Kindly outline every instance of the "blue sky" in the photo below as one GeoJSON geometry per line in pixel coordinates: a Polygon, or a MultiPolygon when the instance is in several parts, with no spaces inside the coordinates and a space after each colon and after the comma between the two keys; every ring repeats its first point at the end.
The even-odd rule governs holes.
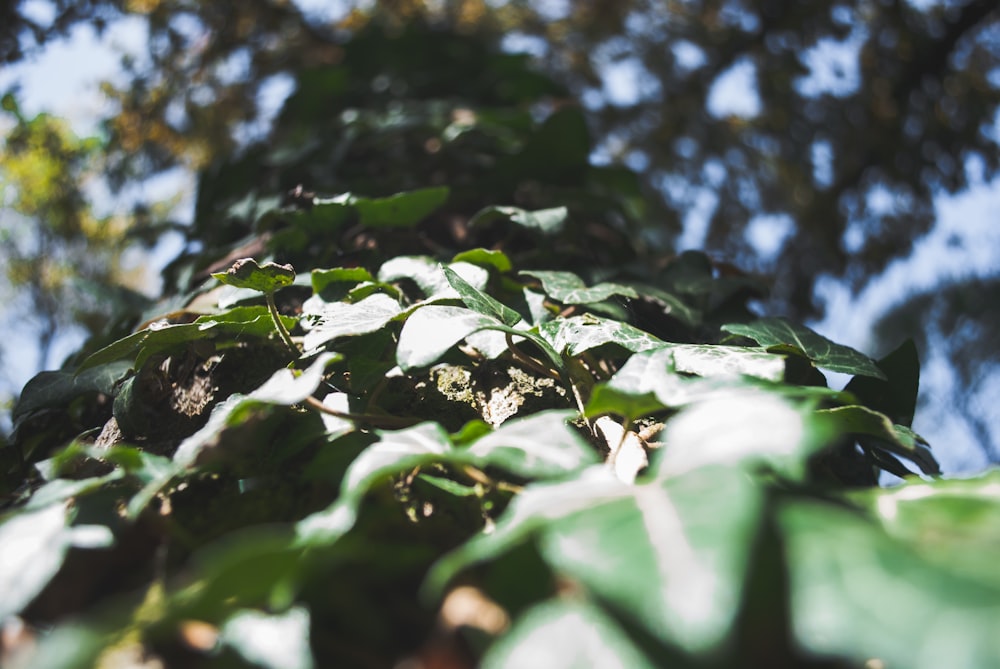
{"type": "MultiPolygon", "coordinates": [[[[828,317],[813,327],[833,340],[872,353],[868,324],[911,291],[933,287],[946,279],[997,274],[1000,269],[1000,227],[995,220],[1000,214],[1000,181],[985,182],[974,164],[969,165],[973,188],[958,195],[937,197],[938,222],[932,233],[918,242],[911,256],[890,266],[887,271],[856,295],[834,282],[820,283],[821,294],[829,303],[828,317]]],[[[0,72],[0,92],[16,81],[21,84],[22,104],[28,114],[47,111],[68,119],[79,134],[98,132],[96,121],[110,110],[96,89],[99,80],[119,78],[119,51],[139,53],[146,33],[140,20],[126,20],[112,24],[101,39],[87,25],[78,26],[70,39],[52,44],[37,59],[0,72]]],[[[923,386],[928,396],[943,399],[921,407],[914,428],[930,440],[946,471],[974,471],[987,464],[981,449],[960,421],[955,420],[945,398],[960,391],[943,359],[923,360],[923,386]]],[[[823,43],[805,55],[812,72],[798,83],[803,91],[848,92],[857,84],[854,37],[842,43],[823,43]]],[[[717,115],[753,116],[760,111],[753,83],[753,65],[741,61],[719,78],[709,97],[708,112],[717,115]]],[[[193,176],[177,171],[143,186],[144,191],[113,197],[97,188],[93,196],[100,207],[125,209],[133,196],[163,198],[177,192],[188,194],[177,214],[182,221],[190,217],[193,176]]],[[[625,105],[649,85],[627,61],[608,68],[603,94],[611,101],[625,105]]],[[[685,221],[681,248],[699,248],[703,243],[707,221],[714,207],[714,196],[707,191],[698,196],[685,221]]],[[[792,222],[784,217],[758,217],[746,232],[763,254],[777,252],[781,238],[791,230],[792,222]]],[[[18,389],[32,372],[29,358],[6,355],[5,382],[18,389]]],[[[149,292],[156,294],[158,269],[179,249],[176,238],[158,248],[149,275],[149,292]]],[[[322,12],[325,17],[343,15],[349,3],[300,2],[309,12],[322,12]]],[[[269,89],[267,104],[275,112],[290,90],[290,82],[277,79],[269,89]]],[[[992,399],[984,396],[980,402],[992,425],[998,424],[1000,413],[992,399]]],[[[59,344],[60,354],[72,351],[78,341],[69,337],[59,344]]],[[[699,53],[690,50],[677,55],[696,66],[699,53]]],[[[1000,390],[1000,377],[987,382],[986,391],[1000,390]]],[[[564,3],[549,1],[555,15],[564,3]]],[[[532,47],[513,38],[508,46],[532,47]]],[[[822,164],[822,146],[815,158],[822,164]]],[[[31,345],[27,335],[19,346],[31,345]]]]}

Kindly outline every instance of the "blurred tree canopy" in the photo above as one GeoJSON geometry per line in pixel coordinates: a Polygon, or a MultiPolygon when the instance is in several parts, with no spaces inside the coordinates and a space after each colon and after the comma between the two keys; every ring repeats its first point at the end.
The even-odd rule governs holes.
{"type": "MultiPolygon", "coordinates": [[[[374,21],[398,27],[419,19],[532,53],[584,109],[602,157],[640,172],[649,202],[645,225],[634,242],[654,257],[672,254],[684,227],[698,227],[693,211],[704,212],[708,228],[694,239],[714,257],[769,277],[774,310],[800,319],[823,314],[813,288],[824,276],[844,281],[856,291],[908,251],[934,224],[933,195],[965,189],[972,173],[991,181],[1000,165],[996,108],[1000,99],[1000,10],[992,0],[913,2],[894,0],[795,3],[718,0],[666,1],[507,2],[391,0],[347,6],[334,15],[281,0],[197,3],[174,0],[58,0],[9,3],[0,19],[0,62],[15,63],[80,22],[89,22],[99,31],[122,16],[140,17],[148,30],[147,51],[124,58],[128,82],[103,88],[116,107],[105,123],[105,174],[116,187],[178,165],[210,172],[260,133],[262,95],[285,74],[331,66],[364,67],[364,62],[344,63],[343,37],[374,21]],[[751,231],[763,221],[770,252],[762,253],[751,231]],[[715,100],[727,92],[744,98],[727,106],[715,100]]],[[[375,76],[367,93],[383,95],[387,104],[420,82],[388,82],[375,76]]],[[[305,189],[323,187],[302,174],[305,189]]],[[[401,45],[401,58],[420,58],[401,45]]],[[[376,178],[367,187],[379,191],[376,178]]]]}

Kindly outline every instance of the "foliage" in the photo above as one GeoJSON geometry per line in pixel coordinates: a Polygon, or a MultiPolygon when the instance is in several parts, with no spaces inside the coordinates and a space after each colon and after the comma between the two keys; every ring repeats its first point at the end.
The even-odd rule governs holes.
{"type": "Polygon", "coordinates": [[[995,569],[998,507],[996,472],[967,480],[942,480],[927,444],[911,430],[919,367],[912,343],[877,361],[788,320],[757,317],[747,304],[761,295],[759,282],[694,251],[660,265],[645,262],[631,235],[644,208],[629,173],[587,164],[590,147],[577,111],[552,101],[560,91],[533,73],[525,60],[494,52],[482,40],[414,27],[403,33],[366,32],[344,46],[343,64],[304,72],[272,138],[204,173],[189,247],[170,269],[169,293],[132,334],[87,345],[65,370],[39,375],[26,387],[14,412],[16,434],[4,453],[0,618],[23,625],[3,648],[3,666],[85,667],[158,662],[166,666],[385,667],[407,661],[454,666],[836,666],[983,667],[1000,661],[993,623],[1000,596],[995,569]],[[473,86],[457,87],[429,50],[427,75],[390,105],[366,84],[378,76],[392,85],[412,77],[392,40],[420,40],[459,60],[473,86]],[[823,368],[854,376],[843,391],[828,389],[823,368]],[[876,487],[881,471],[907,477],[898,488],[876,487]]]}

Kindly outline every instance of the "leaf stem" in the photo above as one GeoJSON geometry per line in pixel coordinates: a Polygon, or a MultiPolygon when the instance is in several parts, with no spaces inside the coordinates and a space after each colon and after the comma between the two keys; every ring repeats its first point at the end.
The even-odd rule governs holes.
{"type": "Polygon", "coordinates": [[[301,351],[291,338],[290,334],[282,322],[275,302],[273,291],[264,292],[269,313],[281,339],[295,356],[301,355],[301,351]]]}

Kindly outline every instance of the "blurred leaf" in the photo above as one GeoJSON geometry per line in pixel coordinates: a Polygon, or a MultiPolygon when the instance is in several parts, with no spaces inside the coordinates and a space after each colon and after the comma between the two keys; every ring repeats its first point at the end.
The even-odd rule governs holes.
{"type": "Polygon", "coordinates": [[[110,546],[113,540],[111,532],[107,527],[96,525],[69,526],[70,516],[65,504],[57,503],[49,506],[8,516],[0,526],[0,544],[3,548],[4,557],[0,562],[0,589],[4,594],[0,601],[0,617],[5,619],[18,613],[37,596],[61,567],[67,552],[73,546],[92,548],[110,546]]]}
{"type": "Polygon", "coordinates": [[[483,669],[519,669],[525,667],[544,667],[552,669],[589,669],[593,667],[651,668],[656,667],[636,646],[618,624],[599,607],[586,602],[552,600],[533,607],[516,620],[511,629],[491,646],[482,662],[483,669]]]}
{"type": "Polygon", "coordinates": [[[470,227],[482,226],[496,220],[508,220],[526,229],[546,235],[554,235],[562,230],[568,217],[568,209],[564,207],[557,207],[549,209],[530,211],[514,207],[502,206],[492,206],[479,211],[469,222],[470,227]]]}
{"type": "Polygon", "coordinates": [[[371,228],[390,227],[411,227],[425,218],[445,203],[449,196],[449,189],[445,187],[436,187],[400,193],[384,198],[370,198],[350,196],[346,200],[359,212],[361,224],[371,228]]]}
{"type": "Polygon", "coordinates": [[[801,352],[812,361],[816,366],[837,372],[867,376],[885,381],[885,375],[871,359],[849,347],[834,343],[804,326],[798,325],[781,318],[765,318],[746,324],[732,323],[722,326],[722,330],[737,335],[749,338],[766,348],[780,351],[782,347],[788,347],[801,352]]]}
{"type": "Polygon", "coordinates": [[[1000,641],[994,622],[1000,613],[1000,592],[995,585],[928,561],[911,545],[885,535],[878,525],[855,513],[829,505],[799,502],[786,505],[779,517],[787,548],[793,632],[800,645],[808,651],[828,657],[842,657],[860,665],[875,658],[887,667],[896,666],[918,669],[932,669],[945,665],[959,669],[976,669],[1000,664],[1000,641]]]}
{"type": "Polygon", "coordinates": [[[707,652],[723,643],[728,636],[741,595],[747,560],[756,531],[761,505],[759,489],[737,469],[712,467],[668,479],[655,479],[630,487],[618,481],[602,465],[562,483],[531,485],[511,503],[492,534],[479,536],[440,560],[431,571],[426,586],[436,593],[459,571],[474,564],[500,556],[534,535],[544,558],[556,572],[574,580],[658,640],[694,653],[707,652]]]}
{"type": "Polygon", "coordinates": [[[247,661],[266,669],[312,669],[314,663],[309,640],[310,618],[308,611],[299,607],[294,607],[281,614],[271,615],[252,610],[240,612],[228,619],[220,630],[219,643],[232,648],[247,661]]]}
{"type": "Polygon", "coordinates": [[[808,409],[795,406],[779,396],[759,390],[736,390],[691,404],[669,421],[658,438],[667,445],[658,451],[651,468],[661,476],[674,476],[709,465],[763,465],[793,479],[801,480],[805,473],[806,460],[826,443],[831,431],[825,421],[816,420],[808,409]]]}
{"type": "Polygon", "coordinates": [[[266,262],[261,266],[252,258],[244,258],[234,262],[230,268],[224,273],[213,273],[212,276],[225,284],[240,288],[252,289],[264,293],[271,293],[283,287],[290,285],[295,279],[295,272],[291,265],[281,265],[271,262],[266,262]]]}

